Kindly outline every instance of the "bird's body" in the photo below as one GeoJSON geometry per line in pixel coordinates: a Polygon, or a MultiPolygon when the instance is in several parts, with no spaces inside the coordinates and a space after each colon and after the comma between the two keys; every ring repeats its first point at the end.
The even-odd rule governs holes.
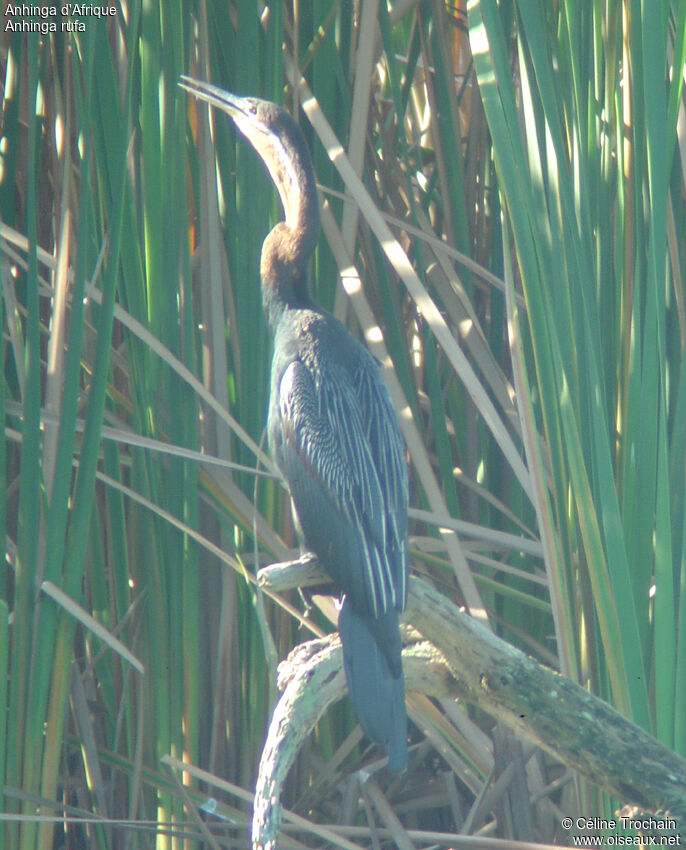
{"type": "Polygon", "coordinates": [[[307,290],[307,264],[319,233],[319,216],[314,178],[308,153],[298,127],[286,111],[269,102],[235,97],[205,84],[187,81],[186,89],[228,112],[265,162],[282,199],[286,218],[269,233],[262,248],[261,271],[264,311],[274,339],[267,432],[272,454],[289,488],[297,529],[305,548],[315,554],[344,596],[339,619],[347,682],[362,727],[369,736],[389,747],[389,768],[400,771],[407,761],[406,724],[398,615],[404,610],[407,592],[407,476],[402,438],[392,404],[375,359],[333,316],[313,303],[307,290]]]}

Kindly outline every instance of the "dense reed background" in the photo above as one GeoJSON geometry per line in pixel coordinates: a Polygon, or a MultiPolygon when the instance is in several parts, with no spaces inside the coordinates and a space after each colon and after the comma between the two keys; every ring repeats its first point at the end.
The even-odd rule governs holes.
{"type": "MultiPolygon", "coordinates": [[[[587,687],[686,757],[686,286],[686,97],[686,4],[677,0],[470,0],[469,4],[365,0],[133,2],[66,35],[59,3],[53,18],[4,13],[0,60],[4,82],[0,177],[3,336],[0,390],[5,419],[0,465],[0,523],[8,561],[0,573],[0,702],[1,848],[193,847],[203,842],[195,806],[216,796],[221,817],[206,820],[216,847],[246,846],[250,793],[275,692],[274,667],[293,645],[330,624],[317,610],[303,622],[299,597],[264,599],[251,582],[257,564],[285,558],[293,548],[289,503],[262,443],[270,349],[260,305],[258,266],[261,241],[280,211],[260,163],[222,116],[209,117],[176,86],[182,72],[283,103],[300,117],[322,190],[324,233],[313,264],[313,295],[366,341],[385,368],[407,439],[411,482],[413,567],[505,638],[587,687]],[[163,765],[167,755],[234,783],[233,795],[163,765]],[[56,22],[56,33],[13,32],[7,21],[56,22]],[[314,94],[299,112],[300,73],[314,94]]],[[[506,741],[490,719],[463,706],[415,699],[410,770],[393,783],[378,779],[404,827],[544,841],[563,840],[561,814],[608,815],[616,803],[548,757],[506,741]]],[[[369,824],[353,772],[380,755],[359,742],[348,705],[331,710],[295,766],[287,804],[314,822],[369,824]]],[[[291,840],[320,846],[303,828],[291,840]]],[[[369,830],[347,837],[368,847],[369,830]]],[[[405,839],[400,825],[388,822],[397,843],[405,839]]]]}

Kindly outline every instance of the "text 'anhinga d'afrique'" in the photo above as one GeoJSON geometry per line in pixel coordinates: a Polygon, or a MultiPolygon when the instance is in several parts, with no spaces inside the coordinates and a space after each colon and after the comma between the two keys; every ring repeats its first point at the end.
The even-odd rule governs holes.
{"type": "Polygon", "coordinates": [[[313,303],[307,289],[307,268],[320,232],[319,209],[311,160],[302,135],[293,118],[279,105],[255,98],[234,96],[214,86],[183,77],[182,88],[228,114],[265,163],[281,199],[285,218],[272,229],[263,243],[260,266],[263,306],[274,340],[268,425],[270,449],[289,489],[299,533],[307,550],[313,552],[344,595],[338,619],[347,683],[361,727],[369,737],[389,747],[389,769],[400,772],[407,763],[407,729],[398,617],[406,605],[408,560],[407,529],[408,486],[403,441],[392,405],[375,359],[333,316],[313,303]]]}

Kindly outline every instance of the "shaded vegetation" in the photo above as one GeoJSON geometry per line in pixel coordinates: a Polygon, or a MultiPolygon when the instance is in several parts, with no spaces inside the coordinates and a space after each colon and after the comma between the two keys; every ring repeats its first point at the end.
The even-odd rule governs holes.
{"type": "MultiPolygon", "coordinates": [[[[0,523],[8,560],[0,575],[0,743],[2,790],[0,848],[180,847],[183,841],[246,845],[251,790],[275,691],[275,665],[304,635],[331,628],[326,606],[305,616],[297,594],[266,598],[253,587],[256,566],[292,555],[291,509],[262,442],[270,352],[258,285],[259,245],[280,212],[258,160],[221,116],[210,117],[176,87],[183,72],[233,90],[283,102],[298,116],[310,145],[323,199],[323,232],[313,268],[313,296],[341,317],[382,362],[407,441],[411,486],[411,548],[414,568],[503,637],[602,697],[678,753],[686,756],[686,298],[686,97],[686,4],[671,0],[571,0],[424,2],[173,2],[157,4],[131,0],[106,19],[82,18],[79,30],[51,33],[11,31],[3,19],[0,172],[3,449],[0,453],[0,523]],[[201,822],[195,806],[217,797],[218,811],[201,822]]],[[[294,768],[288,805],[313,823],[350,823],[349,840],[368,846],[372,817],[404,841],[400,825],[384,818],[383,795],[406,828],[562,842],[561,814],[610,816],[615,804],[534,750],[507,739],[487,716],[463,704],[412,697],[410,769],[392,784],[382,772],[361,792],[354,771],[379,767],[344,703],[327,714],[294,768]]],[[[295,839],[316,847],[325,841],[301,826],[295,839]]]]}

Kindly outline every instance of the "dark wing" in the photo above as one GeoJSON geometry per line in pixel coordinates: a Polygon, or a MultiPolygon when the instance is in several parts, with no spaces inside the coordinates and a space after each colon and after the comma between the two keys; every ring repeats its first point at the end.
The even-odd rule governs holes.
{"type": "Polygon", "coordinates": [[[407,538],[408,486],[407,469],[403,439],[389,393],[381,377],[376,361],[369,355],[368,362],[362,361],[355,378],[355,384],[367,438],[381,488],[389,532],[387,537],[390,557],[400,565],[395,579],[399,602],[397,607],[401,612],[405,609],[407,594],[408,542],[407,538]]]}
{"type": "MultiPolygon", "coordinates": [[[[407,543],[406,536],[407,486],[401,438],[388,394],[378,375],[367,375],[364,367],[354,382],[345,370],[338,368],[317,375],[317,381],[304,363],[296,359],[283,371],[278,390],[278,407],[282,440],[279,461],[288,484],[306,543],[324,563],[359,612],[377,617],[393,609],[403,610],[406,597],[407,543]]],[[[370,357],[366,368],[378,371],[370,357]]]]}

